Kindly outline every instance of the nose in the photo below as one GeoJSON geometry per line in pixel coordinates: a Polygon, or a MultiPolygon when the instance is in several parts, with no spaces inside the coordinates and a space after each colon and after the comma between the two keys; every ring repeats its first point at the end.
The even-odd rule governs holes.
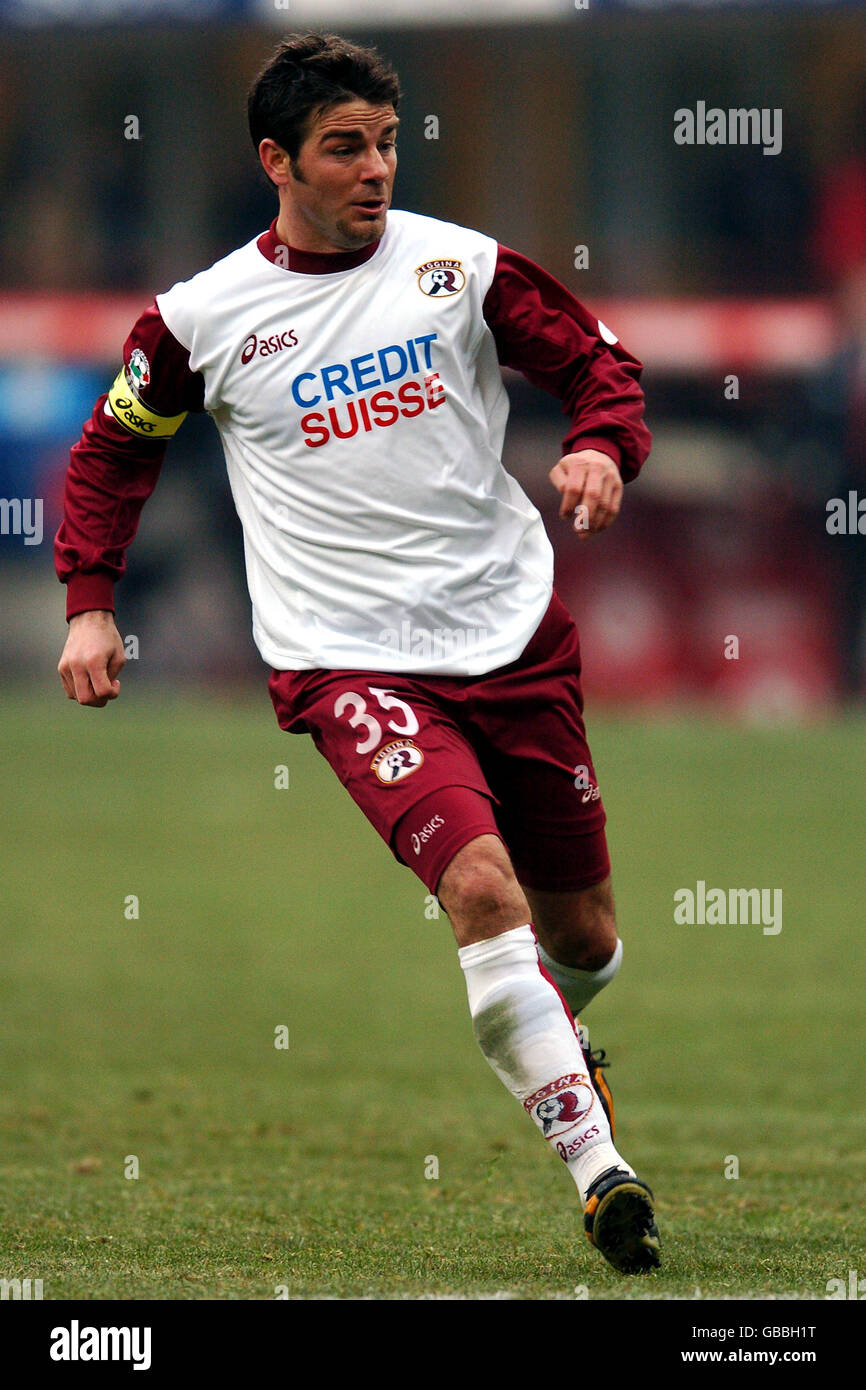
{"type": "Polygon", "coordinates": [[[362,174],[362,181],[379,183],[386,181],[388,174],[388,166],[378,147],[367,151],[362,174]]]}

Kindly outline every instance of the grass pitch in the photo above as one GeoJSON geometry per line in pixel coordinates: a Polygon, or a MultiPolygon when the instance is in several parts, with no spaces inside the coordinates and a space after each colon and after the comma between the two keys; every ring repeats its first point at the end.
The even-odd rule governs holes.
{"type": "Polygon", "coordinates": [[[476,1051],[448,918],[430,919],[423,886],[391,858],[308,740],[279,732],[264,688],[249,697],[164,699],[126,679],[121,700],[102,711],[8,695],[3,699],[2,962],[0,977],[0,1277],[42,1279],[45,1299],[261,1299],[326,1296],[707,1297],[824,1297],[828,1280],[866,1271],[861,1157],[864,1139],[862,959],[866,730],[862,721],[786,731],[734,729],[709,720],[590,719],[590,735],[607,810],[625,968],[586,1014],[595,1045],[609,1049],[620,1148],[656,1191],[665,1264],[657,1276],[622,1279],[586,1243],[572,1181],[476,1051]],[[783,927],[674,925],[673,893],[702,879],[710,886],[783,889],[783,927]],[[275,788],[276,765],[289,765],[289,790],[275,788]]]}

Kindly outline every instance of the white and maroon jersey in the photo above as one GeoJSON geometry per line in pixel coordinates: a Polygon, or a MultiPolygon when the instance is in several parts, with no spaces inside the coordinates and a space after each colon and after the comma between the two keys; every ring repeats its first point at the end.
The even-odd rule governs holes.
{"type": "Polygon", "coordinates": [[[275,227],[164,294],[137,321],[124,348],[124,366],[71,452],[64,519],[56,541],[57,572],[68,585],[68,613],[113,606],[112,591],[144,501],[155,485],[167,442],[189,410],[210,412],[219,432],[243,533],[255,641],[266,663],[278,669],[341,668],[465,675],[483,674],[517,659],[541,621],[552,591],[552,551],[540,515],[500,461],[509,406],[499,364],[512,366],[559,397],[572,422],[563,449],[600,448],[616,460],[626,481],[635,476],[650,449],[637,363],[597,319],[539,267],[474,230],[402,211],[390,211],[383,239],[357,253],[300,253],[278,242],[275,227]]]}

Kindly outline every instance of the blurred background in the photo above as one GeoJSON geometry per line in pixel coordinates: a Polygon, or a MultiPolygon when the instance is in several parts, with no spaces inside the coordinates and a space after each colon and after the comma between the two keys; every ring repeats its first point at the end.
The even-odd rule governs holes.
{"type": "MultiPolygon", "coordinates": [[[[64,633],[63,596],[51,563],[69,448],[116,371],[127,330],[154,295],[260,233],[276,215],[276,200],[256,163],[245,125],[246,87],[281,35],[295,28],[331,28],[380,47],[396,64],[404,89],[395,205],[473,226],[524,252],[555,274],[641,358],[654,451],[612,531],[581,546],[558,519],[548,476],[565,429],[558,404],[507,373],[512,412],[506,463],[545,514],[557,551],[558,585],[582,631],[588,697],[598,703],[699,703],[748,720],[803,720],[862,701],[866,690],[866,583],[862,536],[827,532],[828,501],[866,497],[866,17],[859,4],[693,4],[496,0],[160,0],[143,8],[112,0],[0,0],[0,499],[44,499],[43,541],[28,546],[8,521],[0,538],[0,649],[6,678],[51,684],[64,633]],[[753,145],[677,145],[673,112],[697,106],[781,109],[783,148],[774,156],[753,145]]],[[[262,682],[264,669],[251,642],[240,538],[216,432],[206,417],[188,419],[169,449],[159,488],[147,506],[118,597],[120,633],[139,637],[138,680],[262,682]]]]}

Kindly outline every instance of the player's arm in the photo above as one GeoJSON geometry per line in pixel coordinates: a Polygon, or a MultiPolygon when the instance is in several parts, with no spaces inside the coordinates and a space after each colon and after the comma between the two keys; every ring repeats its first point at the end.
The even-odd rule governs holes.
{"type": "Polygon", "coordinates": [[[556,279],[520,253],[500,245],[494,275],[483,305],[484,318],[493,335],[500,363],[520,371],[529,381],[557,397],[572,422],[563,442],[563,455],[551,470],[550,479],[560,494],[560,516],[572,518],[580,537],[608,527],[618,514],[624,483],[636,477],[651,448],[651,435],[644,422],[644,397],[639,380],[643,365],[624,349],[612,333],[556,279]]]}
{"type": "Polygon", "coordinates": [[[57,577],[67,586],[66,616],[70,627],[58,670],[67,697],[87,706],[101,707],[120,693],[118,675],[125,662],[122,642],[114,621],[114,584],[125,572],[125,553],[136,532],[142,507],[156,486],[167,445],[189,410],[203,410],[204,384],[200,374],[190,371],[188,351],[170,334],[155,303],[138,319],[124,346],[123,364],[109,391],[99,398],[78,442],[72,449],[66,478],[63,520],[53,546],[57,577]]]}

